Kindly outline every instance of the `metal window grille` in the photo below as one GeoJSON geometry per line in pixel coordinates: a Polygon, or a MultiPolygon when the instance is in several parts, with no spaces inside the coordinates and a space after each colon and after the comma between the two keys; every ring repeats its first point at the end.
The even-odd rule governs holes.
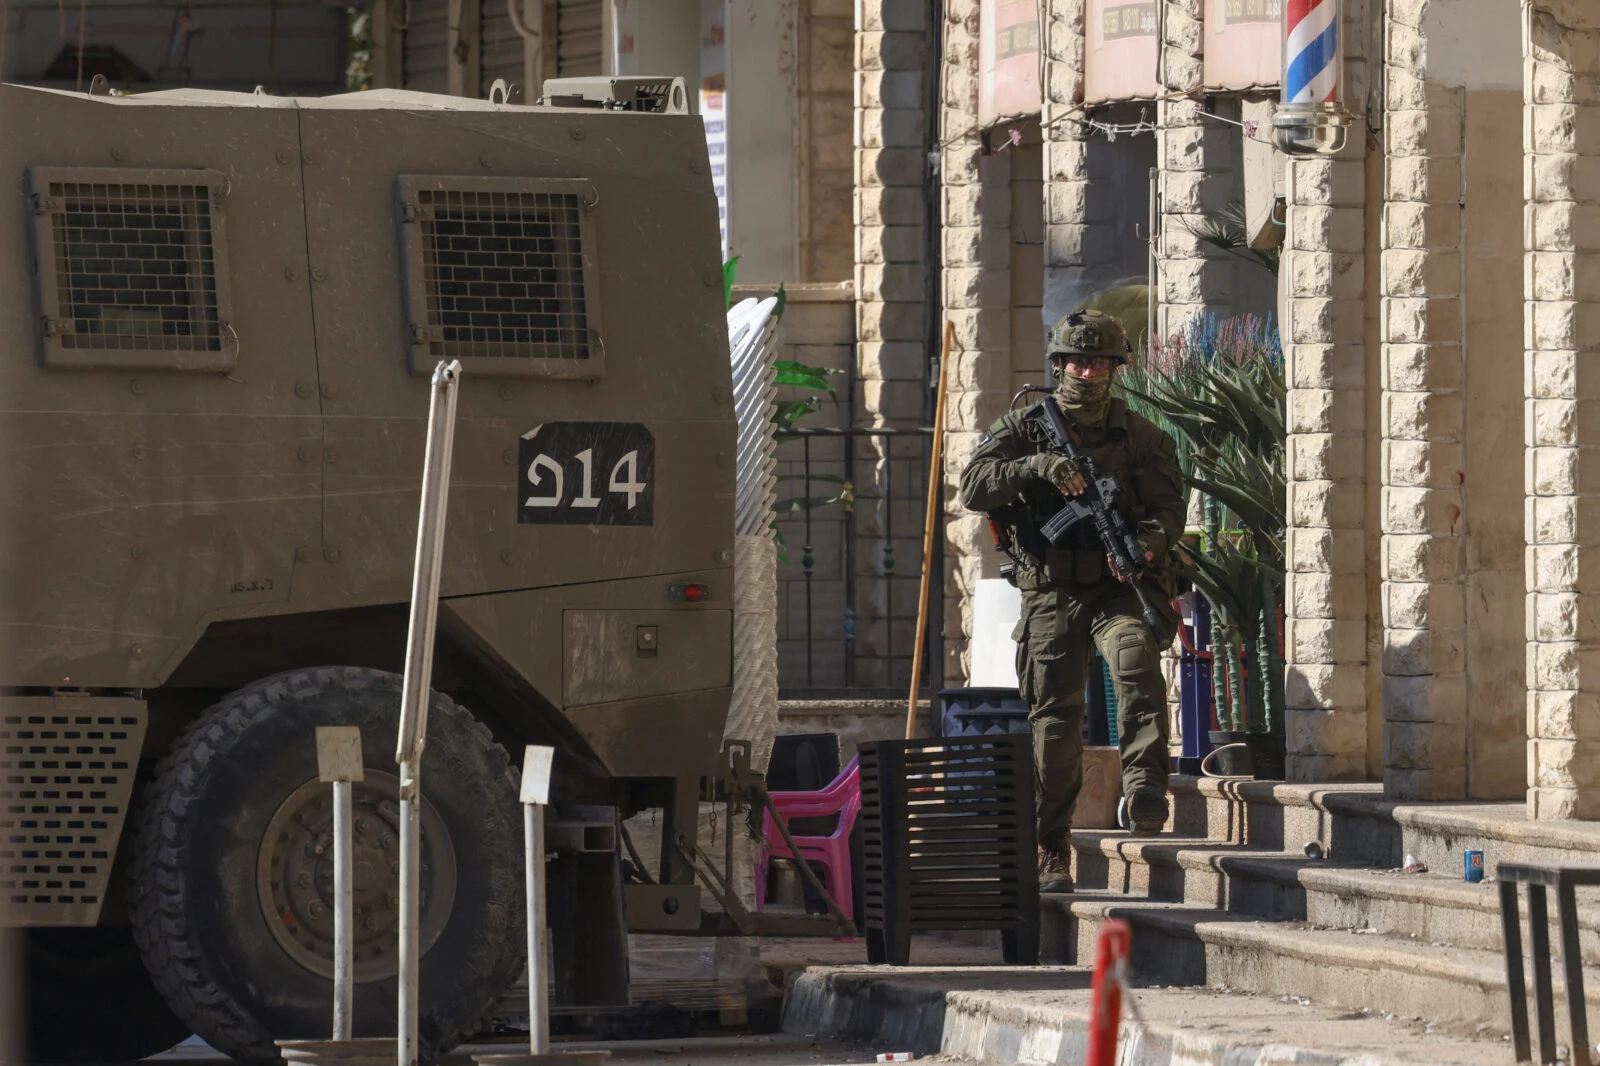
{"type": "Polygon", "coordinates": [[[31,173],[44,355],[47,364],[228,369],[232,363],[228,333],[220,225],[221,179],[207,172],[96,171],[37,168],[31,173]]]}
{"type": "Polygon", "coordinates": [[[588,233],[592,189],[585,182],[525,179],[440,179],[433,181],[402,179],[402,232],[407,242],[408,284],[414,346],[426,352],[427,359],[412,358],[414,368],[441,358],[460,358],[466,367],[492,373],[594,376],[600,369],[592,248],[588,233]]]}
{"type": "MultiPolygon", "coordinates": [[[[115,713],[65,713],[53,707],[42,713],[8,713],[0,717],[0,908],[11,921],[26,925],[92,925],[97,919],[110,877],[112,861],[126,815],[147,720],[142,703],[121,700],[115,713]]],[[[25,700],[17,702],[54,704],[54,700],[25,700]]]]}

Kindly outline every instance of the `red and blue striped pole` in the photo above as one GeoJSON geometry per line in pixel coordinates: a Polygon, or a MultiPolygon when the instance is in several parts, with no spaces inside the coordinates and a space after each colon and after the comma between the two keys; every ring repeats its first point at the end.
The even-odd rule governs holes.
{"type": "Polygon", "coordinates": [[[1282,101],[1286,104],[1338,103],[1341,95],[1338,0],[1286,0],[1284,23],[1284,68],[1282,101]]]}
{"type": "Polygon", "coordinates": [[[1289,154],[1332,154],[1343,149],[1351,116],[1344,110],[1341,35],[1341,0],[1283,0],[1283,71],[1281,101],[1273,122],[1279,148],[1289,154]]]}

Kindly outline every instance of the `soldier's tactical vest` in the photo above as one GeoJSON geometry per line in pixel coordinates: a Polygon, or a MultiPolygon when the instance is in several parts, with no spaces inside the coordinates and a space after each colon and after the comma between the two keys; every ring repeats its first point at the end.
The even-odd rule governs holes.
{"type": "MultiPolygon", "coordinates": [[[[1036,589],[1062,584],[1086,585],[1113,579],[1105,557],[1105,550],[1091,524],[1082,522],[1069,533],[1069,544],[1059,548],[1049,544],[1040,531],[1044,523],[1064,505],[1062,495],[1041,482],[1034,481],[1022,492],[1023,502],[1004,516],[1023,564],[1016,572],[1016,583],[1021,590],[1036,589]]],[[[1137,483],[1140,470],[1132,464],[1130,433],[1124,423],[1112,425],[1110,416],[1104,429],[1081,431],[1078,449],[1092,460],[1100,476],[1115,475],[1122,489],[1118,508],[1133,527],[1149,516],[1139,496],[1137,483]]],[[[1046,451],[1045,443],[1030,436],[1034,452],[1046,451]]]]}

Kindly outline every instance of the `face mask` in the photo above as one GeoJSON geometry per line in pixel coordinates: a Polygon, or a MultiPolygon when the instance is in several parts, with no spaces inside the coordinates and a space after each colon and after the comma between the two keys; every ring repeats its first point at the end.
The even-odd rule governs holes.
{"type": "Polygon", "coordinates": [[[1109,403],[1113,375],[1109,374],[1098,378],[1079,378],[1063,371],[1060,376],[1057,391],[1063,406],[1083,421],[1092,424],[1097,424],[1102,421],[1109,403]]]}

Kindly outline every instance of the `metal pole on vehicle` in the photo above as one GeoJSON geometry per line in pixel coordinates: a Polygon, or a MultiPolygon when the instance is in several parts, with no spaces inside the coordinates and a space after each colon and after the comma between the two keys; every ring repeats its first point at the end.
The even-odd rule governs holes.
{"type": "Polygon", "coordinates": [[[460,372],[459,361],[440,362],[433,373],[406,657],[404,670],[396,760],[399,766],[400,832],[398,1047],[397,1066],[418,1066],[420,924],[420,764],[425,743],[438,598],[460,372]]]}

